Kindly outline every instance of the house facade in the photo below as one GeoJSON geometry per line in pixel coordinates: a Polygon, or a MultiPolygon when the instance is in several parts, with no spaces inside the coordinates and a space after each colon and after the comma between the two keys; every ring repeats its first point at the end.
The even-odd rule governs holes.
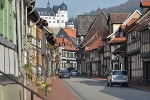
{"type": "Polygon", "coordinates": [[[119,35],[117,39],[117,31],[118,31],[121,24],[129,17],[130,13],[109,13],[108,18],[107,24],[109,28],[108,27],[110,35],[107,37],[108,43],[108,44],[110,47],[110,49],[111,61],[108,60],[109,64],[108,67],[109,65],[108,69],[124,69],[121,63],[121,66],[119,62],[119,57],[115,55],[113,54],[115,53],[113,53],[115,49],[119,47],[122,42],[126,41],[126,38],[123,38],[123,36],[121,35],[119,35]],[[121,40],[123,41],[119,41],[120,39],[121,38],[122,38],[121,40]]]}
{"type": "Polygon", "coordinates": [[[84,48],[85,55],[82,57],[84,57],[81,64],[82,66],[82,72],[86,73],[87,75],[94,76],[101,76],[101,72],[104,70],[101,69],[102,63],[103,65],[103,60],[101,59],[103,55],[101,54],[101,50],[103,46],[102,37],[103,33],[105,33],[106,32],[108,28],[107,27],[107,17],[106,17],[104,12],[100,12],[96,19],[95,19],[91,25],[91,27],[89,29],[88,34],[87,32],[85,39],[80,43],[82,44],[82,48],[84,48]]]}
{"type": "Polygon", "coordinates": [[[77,69],[76,55],[77,41],[76,34],[76,30],[71,28],[62,28],[58,33],[56,37],[56,42],[55,47],[57,47],[55,54],[55,68],[73,68],[77,69]],[[59,61],[58,59],[59,57],[59,61]]]}

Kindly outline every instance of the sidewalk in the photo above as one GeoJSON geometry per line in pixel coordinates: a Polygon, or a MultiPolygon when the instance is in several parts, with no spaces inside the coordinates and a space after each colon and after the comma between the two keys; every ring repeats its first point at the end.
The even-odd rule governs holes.
{"type": "Polygon", "coordinates": [[[52,92],[49,93],[48,96],[45,96],[44,92],[37,92],[42,96],[47,100],[79,100],[77,96],[60,80],[62,79],[60,79],[57,77],[56,77],[52,85],[52,92]]]}

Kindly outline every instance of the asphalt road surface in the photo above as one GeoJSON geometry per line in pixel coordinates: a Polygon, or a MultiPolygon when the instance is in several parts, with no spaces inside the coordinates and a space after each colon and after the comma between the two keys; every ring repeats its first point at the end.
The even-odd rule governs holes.
{"type": "Polygon", "coordinates": [[[114,87],[108,87],[106,81],[107,80],[97,80],[81,77],[71,77],[70,79],[66,78],[67,79],[62,79],[62,80],[75,95],[77,95],[77,97],[81,100],[150,100],[150,91],[141,90],[128,87],[124,87],[117,85],[112,86],[114,87]]]}

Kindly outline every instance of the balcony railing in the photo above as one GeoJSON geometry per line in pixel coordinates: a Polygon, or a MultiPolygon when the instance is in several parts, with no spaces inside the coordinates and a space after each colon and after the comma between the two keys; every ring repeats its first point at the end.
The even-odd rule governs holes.
{"type": "Polygon", "coordinates": [[[32,90],[26,86],[12,78],[8,75],[1,71],[0,72],[2,74],[6,77],[18,84],[29,91],[30,91],[31,95],[31,100],[34,100],[34,95],[35,95],[41,99],[42,100],[46,100],[44,98],[37,93],[32,90]]]}

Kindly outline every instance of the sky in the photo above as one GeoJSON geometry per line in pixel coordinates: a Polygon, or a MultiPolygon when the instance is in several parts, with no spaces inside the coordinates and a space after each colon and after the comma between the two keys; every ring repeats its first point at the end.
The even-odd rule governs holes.
{"type": "MultiPolygon", "coordinates": [[[[124,3],[128,1],[129,0],[49,0],[51,9],[54,5],[60,6],[63,2],[67,5],[68,10],[68,14],[69,18],[74,17],[76,17],[78,15],[82,15],[86,12],[90,12],[92,10],[96,10],[98,7],[102,9],[102,8],[106,8],[116,6],[124,3]]],[[[46,8],[47,6],[47,4],[48,0],[36,0],[35,8],[36,7],[46,8]]]]}

